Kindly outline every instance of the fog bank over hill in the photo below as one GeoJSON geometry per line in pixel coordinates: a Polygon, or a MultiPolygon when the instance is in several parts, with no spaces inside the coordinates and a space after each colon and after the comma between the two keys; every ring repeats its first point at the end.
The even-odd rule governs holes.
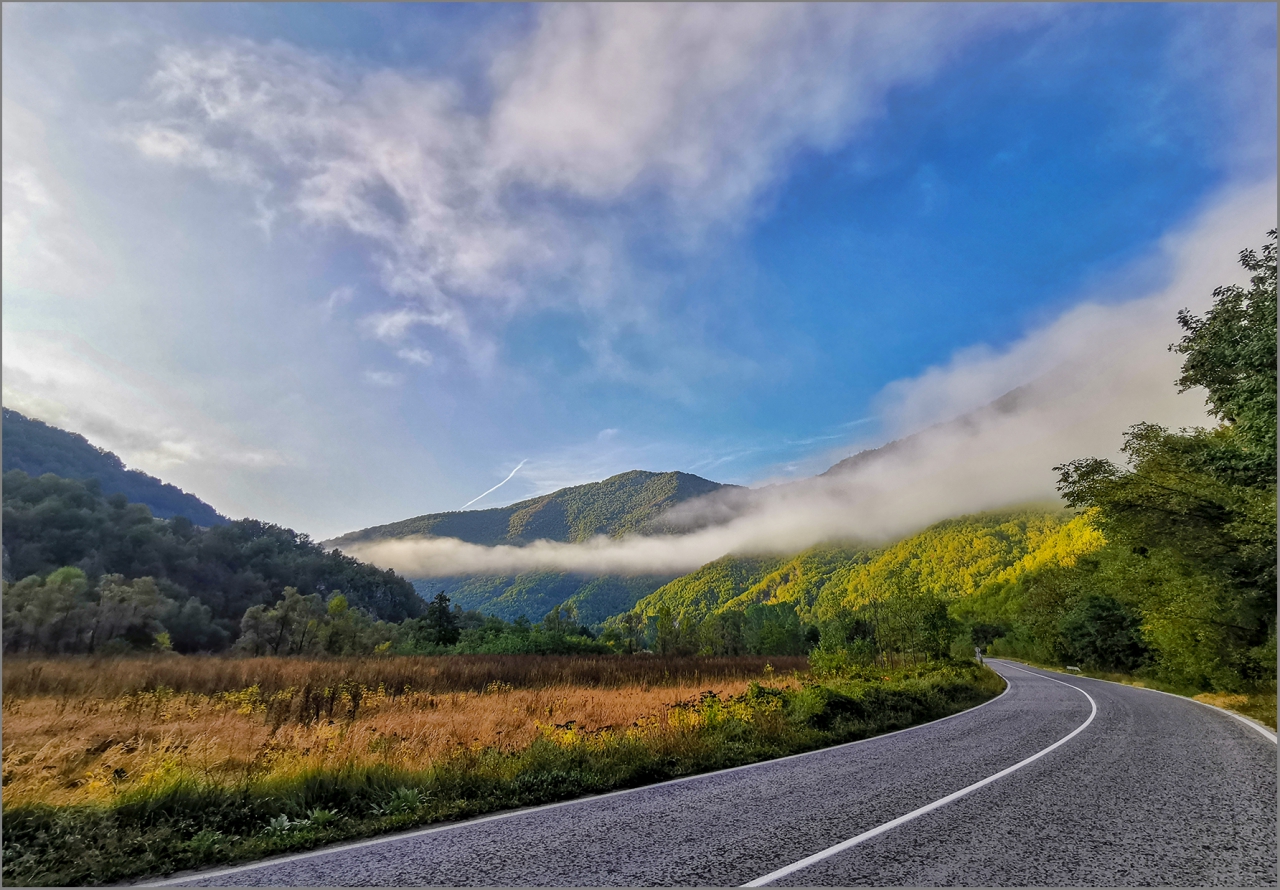
{"type": "Polygon", "coordinates": [[[664,526],[689,532],[650,537],[596,538],[573,544],[537,541],[525,546],[486,547],[446,538],[410,538],[349,546],[350,554],[414,577],[549,570],[617,574],[688,572],[725,554],[787,554],[826,540],[889,541],[947,517],[1020,503],[1056,499],[1054,466],[1084,455],[1116,456],[1126,427],[1143,420],[1175,428],[1207,424],[1203,393],[1175,391],[1181,359],[1166,348],[1181,336],[1174,315],[1183,307],[1202,313],[1210,304],[1214,287],[1246,279],[1236,260],[1239,252],[1276,224],[1275,183],[1271,181],[1223,196],[1188,226],[1163,238],[1158,251],[1134,267],[1148,274],[1159,269],[1161,282],[1136,299],[1117,301],[1119,285],[1106,288],[1004,349],[976,348],[958,353],[949,363],[885,388],[879,410],[897,441],[841,462],[818,478],[746,491],[718,492],[677,505],[663,515],[664,526]]]}

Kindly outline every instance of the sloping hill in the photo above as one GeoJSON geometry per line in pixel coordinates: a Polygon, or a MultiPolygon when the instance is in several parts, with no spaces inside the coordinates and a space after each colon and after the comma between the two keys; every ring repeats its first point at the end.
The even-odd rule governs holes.
{"type": "Polygon", "coordinates": [[[736,599],[786,562],[784,558],[727,556],[716,560],[691,573],[672,581],[638,602],[634,610],[643,617],[655,616],[664,607],[668,608],[679,623],[698,622],[736,599]]]}
{"type": "Polygon", "coordinates": [[[673,576],[588,576],[566,573],[531,572],[513,576],[475,576],[471,577],[420,579],[413,584],[425,600],[443,591],[454,604],[511,621],[523,616],[537,622],[555,607],[571,606],[580,622],[590,626],[600,624],[608,617],[630,611],[639,601],[671,580],[673,576]]]}
{"type": "Polygon", "coordinates": [[[294,530],[246,518],[201,529],[179,517],[169,520],[155,519],[144,505],[127,503],[121,496],[105,497],[95,483],[44,475],[34,478],[17,469],[3,477],[3,543],[7,581],[45,575],[65,565],[78,568],[95,581],[104,575],[118,574],[127,579],[154,578],[163,594],[181,603],[194,596],[233,635],[246,609],[280,599],[286,587],[295,587],[304,595],[341,590],[351,604],[385,620],[398,621],[421,614],[423,604],[411,585],[397,574],[324,549],[294,530]]]}
{"type": "Polygon", "coordinates": [[[1101,547],[1103,539],[1084,518],[1065,510],[1026,508],[970,515],[944,520],[913,536],[874,553],[870,559],[852,569],[841,586],[827,586],[814,606],[818,618],[829,617],[844,609],[854,608],[892,588],[892,577],[908,575],[923,591],[949,601],[965,600],[990,589],[1010,584],[1029,572],[1051,564],[1073,564],[1078,556],[1101,547]]]}
{"type": "Polygon", "coordinates": [[[522,545],[542,538],[562,542],[581,542],[600,534],[617,537],[629,532],[644,532],[652,521],[675,504],[726,488],[735,488],[681,472],[658,473],[634,470],[598,482],[575,486],[499,508],[430,514],[348,533],[325,544],[340,547],[359,542],[420,535],[457,538],[478,545],[522,545]]]}
{"type": "Polygon", "coordinates": [[[946,520],[885,548],[865,548],[854,545],[821,544],[790,558],[750,558],[726,556],[666,584],[638,602],[633,611],[647,618],[666,606],[679,623],[703,621],[709,614],[744,609],[756,603],[792,603],[803,620],[818,623],[884,594],[893,586],[893,577],[910,575],[924,591],[956,604],[983,594],[991,596],[1028,574],[1048,565],[1070,565],[1081,555],[1101,547],[1102,538],[1083,518],[1063,509],[1031,507],[964,516],[946,520]]]}
{"type": "Polygon", "coordinates": [[[83,436],[54,427],[4,407],[3,412],[3,471],[20,470],[34,478],[50,473],[66,479],[97,480],[104,494],[123,494],[129,502],[145,504],[156,518],[165,519],[182,516],[198,526],[208,527],[226,524],[229,520],[195,496],[140,471],[127,469],[117,455],[91,444],[83,436]]]}

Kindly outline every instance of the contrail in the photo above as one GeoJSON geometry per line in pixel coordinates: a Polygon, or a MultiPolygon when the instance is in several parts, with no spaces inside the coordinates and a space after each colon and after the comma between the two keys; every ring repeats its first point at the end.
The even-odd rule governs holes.
{"type": "Polygon", "coordinates": [[[518,464],[504,480],[470,501],[459,509],[465,509],[472,504],[496,490],[512,478],[516,473],[527,461],[527,458],[518,464]]]}

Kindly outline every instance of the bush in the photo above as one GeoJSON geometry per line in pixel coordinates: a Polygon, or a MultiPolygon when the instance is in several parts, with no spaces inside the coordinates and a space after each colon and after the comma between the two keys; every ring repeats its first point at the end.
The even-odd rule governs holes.
{"type": "Polygon", "coordinates": [[[1113,598],[1099,594],[1092,594],[1081,599],[1062,619],[1059,626],[1061,644],[1064,658],[1073,663],[1095,669],[1114,670],[1131,673],[1145,662],[1147,651],[1141,632],[1141,619],[1113,598]]]}

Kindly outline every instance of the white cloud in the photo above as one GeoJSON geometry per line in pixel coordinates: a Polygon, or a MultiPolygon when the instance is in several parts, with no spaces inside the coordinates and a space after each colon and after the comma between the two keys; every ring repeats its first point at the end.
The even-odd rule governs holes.
{"type": "Polygon", "coordinates": [[[84,436],[95,444],[117,453],[126,464],[168,478],[186,478],[182,470],[196,466],[251,470],[286,465],[288,459],[275,449],[250,447],[225,427],[202,414],[189,400],[163,383],[102,354],[78,337],[51,332],[15,331],[4,328],[3,405],[84,436]]]}
{"type": "Polygon", "coordinates": [[[374,337],[384,342],[394,344],[402,340],[414,326],[425,325],[440,327],[450,327],[452,322],[452,314],[447,312],[429,313],[406,307],[389,312],[372,314],[362,320],[365,327],[374,337]]]}
{"type": "Polygon", "coordinates": [[[1235,261],[1240,248],[1257,244],[1276,218],[1276,185],[1273,181],[1224,196],[1188,226],[1163,238],[1156,255],[1169,271],[1168,283],[1139,298],[1118,304],[1085,303],[1004,350],[965,350],[949,364],[887,388],[881,405],[889,425],[903,432],[921,431],[848,469],[801,482],[712,496],[682,505],[665,518],[698,529],[675,536],[592,541],[580,546],[541,541],[528,547],[485,548],[450,539],[417,539],[356,546],[351,553],[415,576],[552,570],[622,573],[689,571],[728,552],[790,553],[826,539],[885,541],[947,517],[1014,504],[1056,499],[1053,466],[1081,456],[1117,456],[1125,428],[1141,420],[1176,427],[1207,422],[1202,392],[1177,393],[1174,383],[1181,360],[1166,349],[1180,334],[1173,317],[1180,307],[1203,312],[1215,286],[1248,278],[1235,261]],[[1014,395],[977,410],[973,408],[1015,388],[1014,395]]]}
{"type": "Polygon", "coordinates": [[[424,367],[430,367],[433,363],[434,359],[431,353],[425,349],[417,348],[407,348],[397,351],[397,356],[408,363],[424,367]]]}
{"type": "Polygon", "coordinates": [[[630,374],[611,341],[652,327],[627,280],[626,233],[652,214],[628,215],[628,207],[659,200],[675,244],[691,248],[704,232],[740,225],[783,176],[791,153],[805,149],[832,150],[878,113],[889,89],[929,78],[961,48],[982,34],[1027,24],[1045,13],[1036,7],[869,5],[570,4],[541,7],[532,36],[493,60],[493,102],[485,109],[465,108],[461,89],[452,81],[338,64],[279,43],[232,42],[212,47],[172,47],[165,51],[131,138],[145,157],[189,166],[244,185],[267,217],[281,209],[304,221],[354,234],[372,245],[383,288],[406,301],[403,309],[372,320],[376,336],[394,343],[411,324],[430,324],[450,334],[480,366],[493,356],[491,329],[519,307],[560,304],[579,309],[600,324],[584,345],[616,377],[630,374]],[[620,313],[638,324],[610,325],[602,317],[620,313]]]}
{"type": "Polygon", "coordinates": [[[394,372],[381,371],[375,370],[366,370],[363,377],[371,384],[381,387],[393,387],[402,383],[404,379],[402,375],[394,372]]]}

